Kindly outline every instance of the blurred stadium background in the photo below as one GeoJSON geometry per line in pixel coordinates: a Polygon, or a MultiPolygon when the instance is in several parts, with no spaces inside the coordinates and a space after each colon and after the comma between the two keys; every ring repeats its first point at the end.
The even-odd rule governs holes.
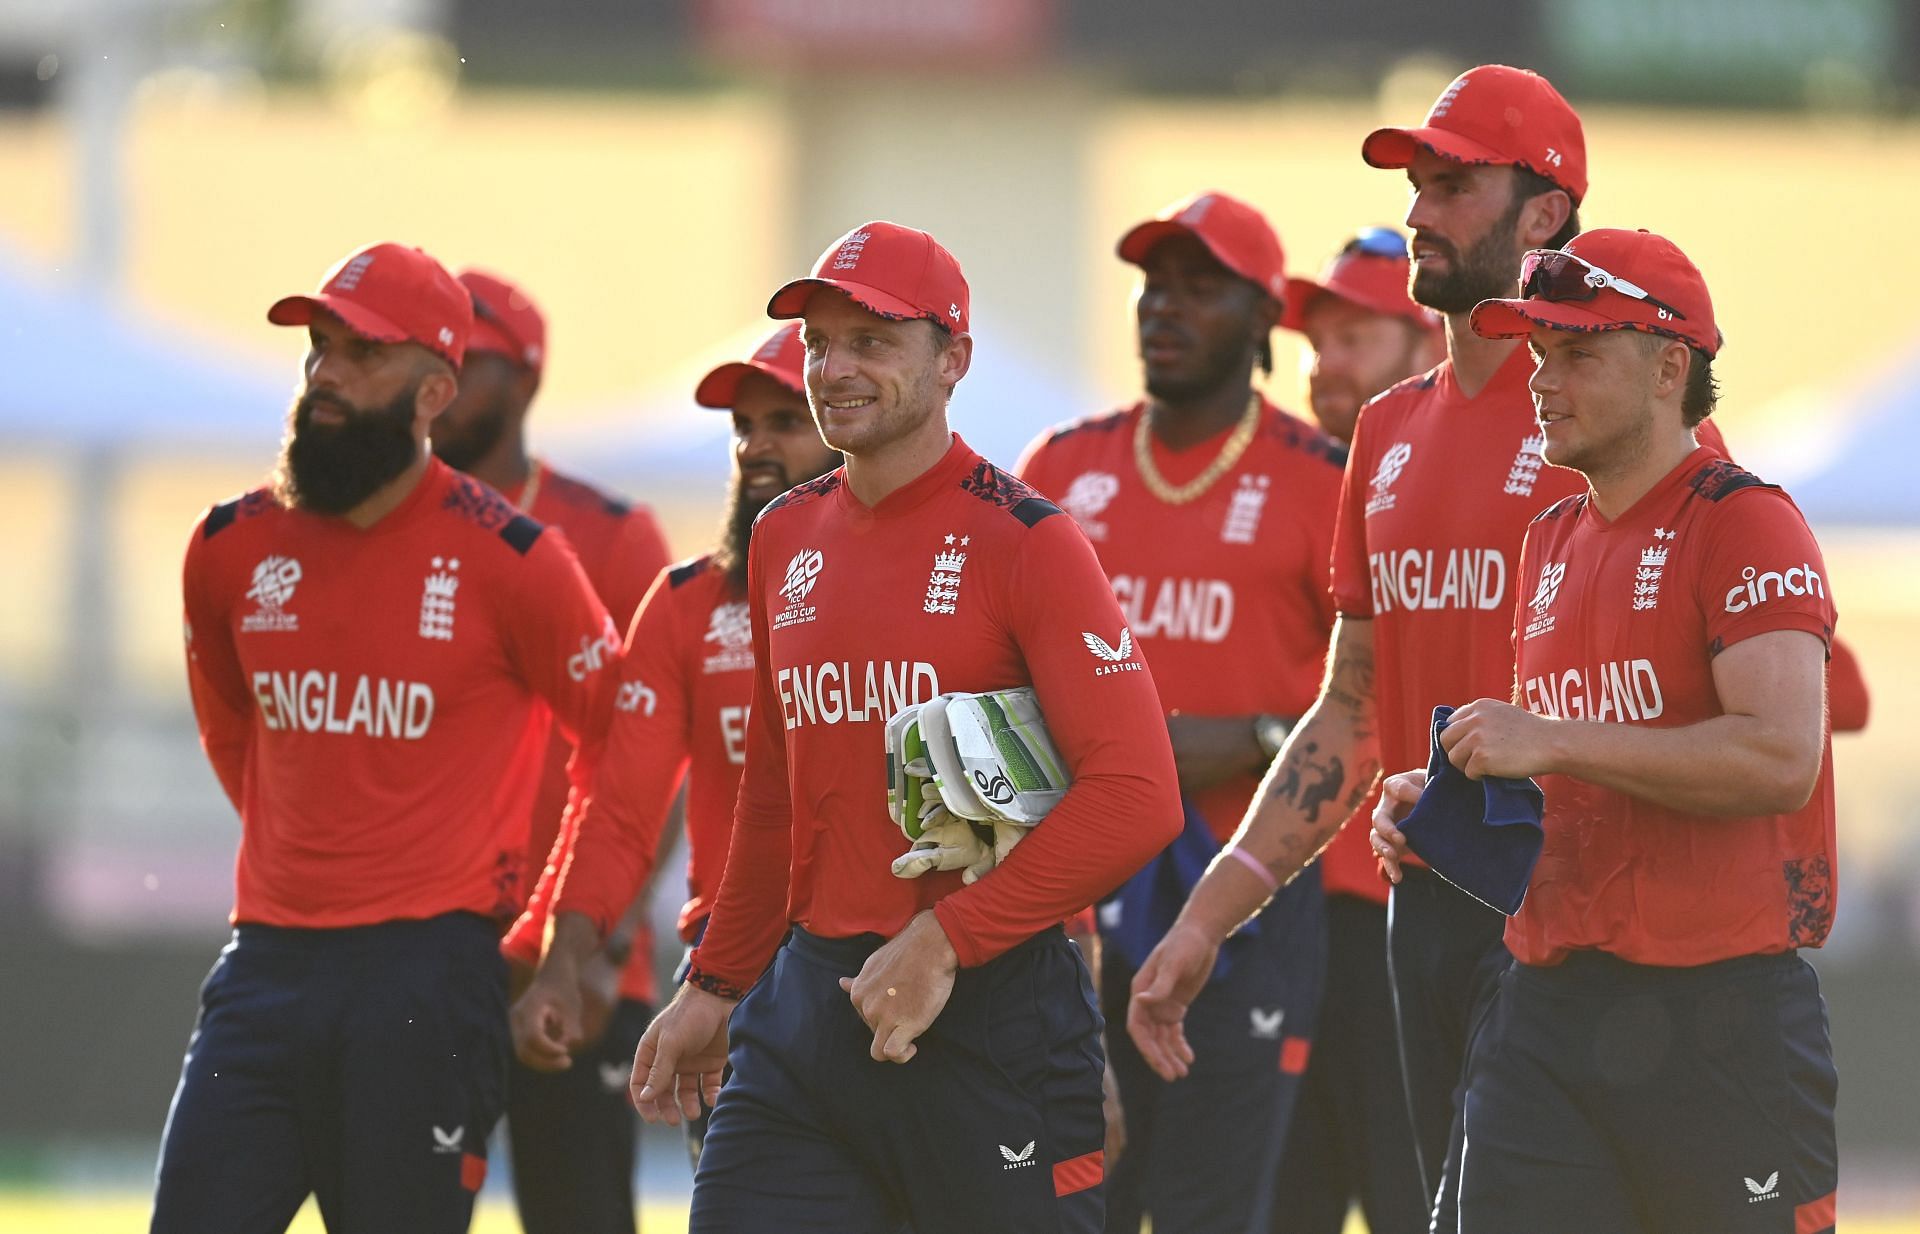
{"type": "MultiPolygon", "coordinates": [[[[1404,184],[1359,162],[1358,140],[1375,122],[1413,120],[1459,69],[1493,60],[1544,70],[1584,113],[1594,174],[1587,225],[1645,226],[1676,238],[1706,270],[1726,327],[1721,422],[1738,458],[1795,492],[1823,537],[1844,622],[1875,692],[1871,730],[1837,743],[1844,885],[1837,934],[1818,955],[1839,1054],[1847,1227],[1893,1231],[1920,1217],[1920,1075],[1908,1036],[1920,1010],[1920,792],[1911,773],[1920,673],[1920,488],[1908,478],[1920,435],[1920,254],[1910,235],[1920,194],[1920,12],[1901,0],[1449,0],[1292,0],[371,0],[0,0],[0,527],[0,917],[9,938],[0,1026],[0,1230],[143,1230],[142,1198],[201,978],[223,936],[236,825],[197,749],[179,663],[178,572],[184,534],[201,506],[256,482],[270,463],[301,348],[262,313],[358,244],[391,237],[510,274],[545,303],[553,354],[532,428],[536,450],[658,508],[681,554],[707,544],[725,471],[723,426],[689,399],[697,374],[760,337],[767,292],[853,222],[881,216],[934,230],[962,258],[974,284],[980,360],[956,397],[957,426],[1002,463],[1043,425],[1127,397],[1137,387],[1118,232],[1172,198],[1209,185],[1244,195],[1271,213],[1296,269],[1310,271],[1358,226],[1400,222],[1404,184]]],[[[671,1136],[647,1142],[648,1231],[678,1229],[687,1171],[671,1136]]],[[[1303,407],[1296,339],[1280,334],[1272,393],[1303,407]]],[[[517,1229],[492,1184],[479,1229],[517,1229]]]]}

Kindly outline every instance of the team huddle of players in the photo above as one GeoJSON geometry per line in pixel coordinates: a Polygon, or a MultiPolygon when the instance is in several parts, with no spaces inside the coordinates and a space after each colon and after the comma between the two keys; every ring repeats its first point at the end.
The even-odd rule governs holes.
{"type": "Polygon", "coordinates": [[[1538,74],[1484,65],[1453,81],[1420,125],[1372,132],[1361,157],[1409,181],[1408,231],[1360,231],[1314,279],[1289,276],[1279,235],[1258,209],[1219,191],[1180,200],[1119,237],[1118,258],[1137,267],[1138,401],[1043,432],[1011,471],[979,456],[948,425],[948,402],[972,362],[970,291],[958,261],[930,235],[883,221],[855,227],[766,306],[781,324],[749,358],[713,369],[693,397],[732,418],[732,469],[717,546],[674,565],[654,518],[530,457],[523,428],[546,358],[545,320],[523,289],[393,243],[360,250],[268,317],[309,331],[303,382],[272,484],[209,510],[191,536],[184,576],[189,678],[206,753],[242,820],[233,939],[209,976],[161,1151],[154,1231],[280,1231],[311,1194],[331,1231],[463,1231],[503,1112],[522,1222],[530,1234],[634,1230],[634,1115],[688,1127],[695,1231],[1156,1231],[1336,1234],[1357,1202],[1373,1231],[1826,1231],[1835,1225],[1834,1070],[1816,978],[1796,950],[1823,942],[1836,904],[1830,731],[1865,724],[1866,690],[1841,647],[1820,550],[1788,497],[1733,464],[1711,419],[1720,336],[1702,272],[1658,234],[1580,227],[1588,170],[1579,116],[1538,74]],[[1015,689],[1036,706],[1009,719],[1067,773],[1045,819],[974,841],[950,787],[904,827],[886,730],[907,710],[1015,689]],[[1497,910],[1413,858],[1400,824],[1426,784],[1537,780],[1544,842],[1517,912],[1497,910]],[[686,959],[661,1011],[643,905],[677,813],[686,827],[686,959]],[[1307,336],[1312,426],[1259,394],[1275,327],[1307,336]]]}

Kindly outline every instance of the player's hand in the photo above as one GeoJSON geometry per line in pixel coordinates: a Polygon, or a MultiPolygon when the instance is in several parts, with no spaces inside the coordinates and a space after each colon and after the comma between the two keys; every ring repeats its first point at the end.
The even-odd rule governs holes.
{"type": "Polygon", "coordinates": [[[510,1025],[516,1054],[527,1067],[542,1072],[566,1071],[572,1064],[574,1051],[583,1044],[582,1011],[577,972],[570,964],[548,963],[537,973],[523,995],[512,1006],[510,1025]]]}
{"type": "Polygon", "coordinates": [[[1211,975],[1221,942],[1208,936],[1201,927],[1177,920],[1135,975],[1131,986],[1126,1028],[1146,1062],[1163,1080],[1172,1081],[1187,1076],[1196,1056],[1184,1033],[1184,1015],[1211,975]]]}
{"type": "Polygon", "coordinates": [[[650,1023],[637,1048],[630,1081],[630,1093],[634,1106],[646,1122],[678,1126],[683,1118],[691,1122],[700,1116],[702,1099],[709,1108],[717,1102],[728,1051],[728,1022],[736,1002],[684,984],[666,1008],[650,1023]]]}
{"type": "Polygon", "coordinates": [[[1409,850],[1404,836],[1397,826],[1418,799],[1425,787],[1428,776],[1424,767],[1386,777],[1382,782],[1381,796],[1373,814],[1372,829],[1369,839],[1382,872],[1390,883],[1399,884],[1402,876],[1400,863],[1409,850]]]}
{"type": "Polygon", "coordinates": [[[1439,737],[1451,763],[1471,778],[1498,777],[1525,778],[1551,770],[1554,760],[1553,743],[1559,732],[1557,722],[1506,702],[1482,697],[1455,710],[1439,737]]]}
{"type": "Polygon", "coordinates": [[[840,978],[840,987],[848,992],[856,1010],[875,1035],[869,1052],[875,1061],[908,1062],[918,1050],[913,1042],[929,1028],[949,1000],[958,966],[957,955],[931,909],[918,913],[899,934],[871,955],[855,978],[840,978]]]}

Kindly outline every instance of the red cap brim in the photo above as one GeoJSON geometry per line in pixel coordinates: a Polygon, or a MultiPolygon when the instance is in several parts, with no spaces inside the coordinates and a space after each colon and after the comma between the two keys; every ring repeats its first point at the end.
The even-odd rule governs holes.
{"type": "Polygon", "coordinates": [[[765,375],[783,388],[804,397],[805,391],[797,388],[784,376],[772,366],[756,361],[734,361],[719,365],[705,376],[696,388],[694,397],[697,405],[715,409],[730,409],[735,405],[740,384],[749,374],[757,372],[765,375]]]}
{"type": "Polygon", "coordinates": [[[1263,285],[1240,268],[1203,233],[1177,220],[1155,219],[1137,225],[1122,236],[1116,247],[1117,255],[1123,260],[1139,266],[1159,242],[1171,236],[1189,236],[1198,240],[1216,260],[1231,273],[1266,290],[1263,285]]]}
{"type": "Polygon", "coordinates": [[[267,318],[271,324],[283,326],[303,326],[309,324],[316,309],[324,311],[338,318],[355,334],[375,342],[390,343],[411,341],[409,334],[386,318],[354,301],[321,293],[313,295],[295,295],[282,298],[268,309],[267,318]]]}
{"type": "Polygon", "coordinates": [[[868,285],[850,281],[815,278],[806,278],[791,282],[779,289],[768,302],[767,313],[771,319],[788,320],[803,317],[807,303],[816,290],[825,288],[839,291],[863,307],[883,317],[898,320],[933,319],[932,314],[904,299],[868,285]]]}
{"type": "Polygon", "coordinates": [[[1531,299],[1491,299],[1480,302],[1471,312],[1469,322],[1474,334],[1491,339],[1526,338],[1536,326],[1581,332],[1593,332],[1621,329],[1646,329],[1641,323],[1622,320],[1594,310],[1585,304],[1531,299]]]}
{"type": "Polygon", "coordinates": [[[1375,130],[1363,140],[1361,153],[1364,161],[1375,168],[1400,169],[1410,166],[1418,149],[1423,148],[1441,157],[1458,163],[1476,165],[1513,165],[1514,160],[1489,147],[1450,131],[1431,127],[1402,128],[1388,127],[1375,130]]]}

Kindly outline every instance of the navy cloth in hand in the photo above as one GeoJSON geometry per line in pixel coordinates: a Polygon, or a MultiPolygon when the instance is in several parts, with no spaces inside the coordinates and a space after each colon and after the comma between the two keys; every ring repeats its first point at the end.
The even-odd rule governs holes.
{"type": "Polygon", "coordinates": [[[1533,780],[1493,777],[1474,780],[1450,763],[1440,741],[1454,708],[1442,706],[1434,708],[1427,784],[1407,817],[1398,825],[1410,848],[1444,879],[1499,912],[1511,917],[1521,906],[1543,842],[1543,793],[1533,780]]]}

